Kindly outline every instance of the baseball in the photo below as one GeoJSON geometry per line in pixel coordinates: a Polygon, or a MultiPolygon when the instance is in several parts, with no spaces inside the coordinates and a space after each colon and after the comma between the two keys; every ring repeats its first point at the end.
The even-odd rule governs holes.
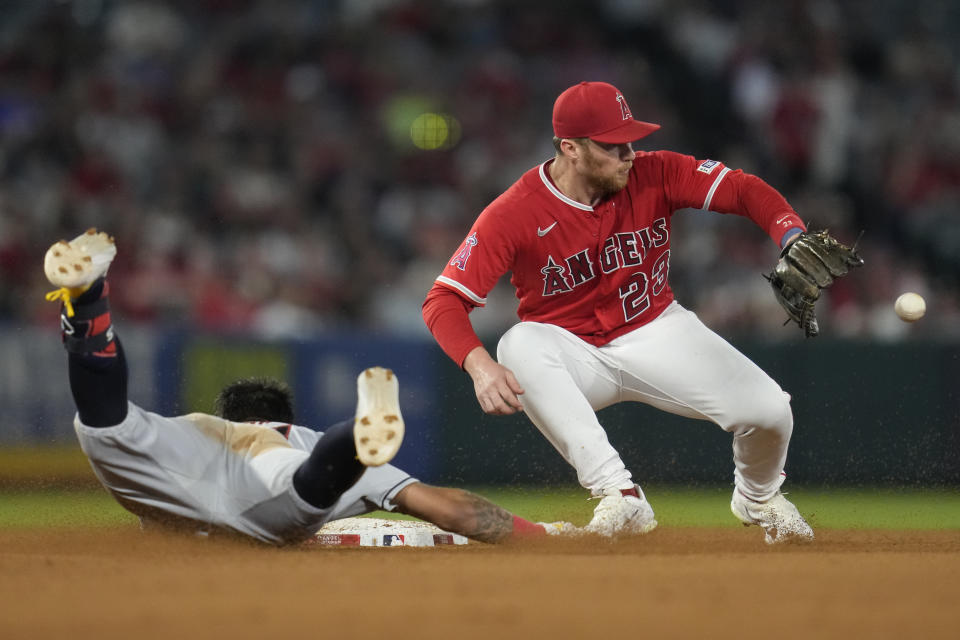
{"type": "Polygon", "coordinates": [[[917,293],[907,292],[899,296],[895,303],[895,310],[898,316],[904,321],[909,322],[913,322],[922,318],[926,310],[926,306],[924,298],[917,293]]]}

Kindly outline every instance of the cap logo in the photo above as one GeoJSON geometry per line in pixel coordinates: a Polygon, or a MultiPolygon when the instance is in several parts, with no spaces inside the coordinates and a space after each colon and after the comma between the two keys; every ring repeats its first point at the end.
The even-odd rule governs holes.
{"type": "Polygon", "coordinates": [[[619,104],[621,111],[622,118],[624,121],[632,119],[632,115],[627,104],[625,99],[622,94],[618,93],[617,92],[616,99],[619,104]]]}

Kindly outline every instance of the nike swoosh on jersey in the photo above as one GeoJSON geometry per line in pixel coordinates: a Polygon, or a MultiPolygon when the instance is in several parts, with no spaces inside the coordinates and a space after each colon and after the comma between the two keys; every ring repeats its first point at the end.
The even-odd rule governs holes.
{"type": "Polygon", "coordinates": [[[558,221],[553,221],[555,222],[544,229],[541,229],[538,225],[537,233],[539,237],[543,237],[553,229],[558,223],[558,221]]]}

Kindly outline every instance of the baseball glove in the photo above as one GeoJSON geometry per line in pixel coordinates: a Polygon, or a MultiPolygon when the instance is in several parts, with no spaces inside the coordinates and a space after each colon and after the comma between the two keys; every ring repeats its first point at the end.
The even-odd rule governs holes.
{"type": "Polygon", "coordinates": [[[847,247],[830,236],[827,230],[816,232],[804,232],[782,250],[777,264],[772,272],[766,277],[771,284],[776,298],[789,315],[787,322],[794,321],[804,330],[807,337],[815,337],[820,333],[815,313],[815,304],[822,290],[832,284],[835,279],[848,273],[850,268],[863,265],[863,261],[856,251],[856,247],[847,247]]]}

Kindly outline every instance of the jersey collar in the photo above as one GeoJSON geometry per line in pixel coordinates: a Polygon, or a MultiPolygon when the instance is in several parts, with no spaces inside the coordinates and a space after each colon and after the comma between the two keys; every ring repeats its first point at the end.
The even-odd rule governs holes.
{"type": "Polygon", "coordinates": [[[556,197],[565,203],[578,209],[591,212],[594,211],[593,207],[578,202],[564,195],[554,184],[550,178],[546,169],[549,164],[553,162],[552,158],[539,166],[539,174],[543,183],[550,192],[556,197]]]}

